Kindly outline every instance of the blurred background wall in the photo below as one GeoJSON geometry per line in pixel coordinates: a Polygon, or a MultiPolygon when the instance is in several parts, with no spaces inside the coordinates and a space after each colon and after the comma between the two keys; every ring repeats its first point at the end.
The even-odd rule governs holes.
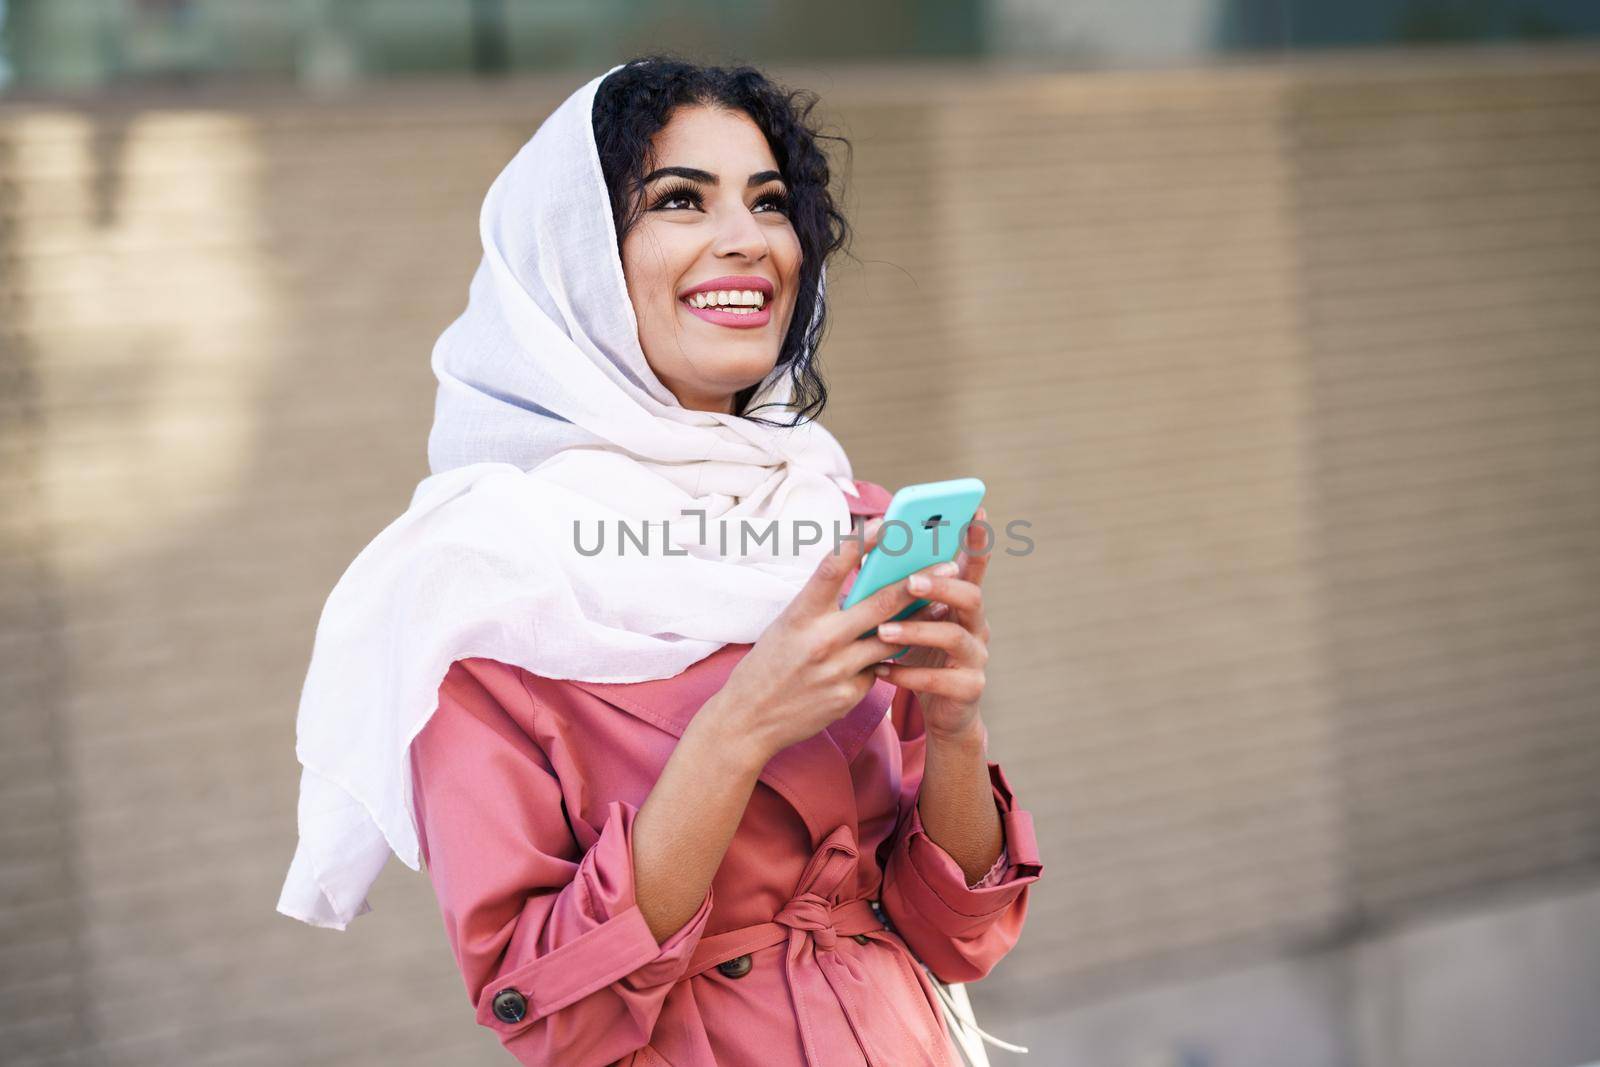
{"type": "Polygon", "coordinates": [[[824,119],[855,146],[840,166],[856,255],[830,267],[829,424],[863,476],[893,486],[970,472],[986,479],[994,521],[1028,520],[1035,551],[992,566],[991,746],[1035,816],[1047,865],[1019,948],[971,992],[985,1026],[1034,1050],[999,1063],[1153,1067],[1568,1067],[1600,1059],[1600,44],[1593,4],[1264,2],[816,4],[13,0],[2,6],[8,92],[0,102],[0,782],[0,1059],[9,1064],[453,1064],[510,1062],[471,1013],[426,877],[391,862],[366,917],[342,934],[303,927],[273,910],[295,839],[294,715],[319,609],[336,578],[425,476],[433,338],[464,306],[483,190],[545,114],[580,82],[634,52],[670,46],[707,61],[758,61],[780,80],[820,92],[824,119]]]}

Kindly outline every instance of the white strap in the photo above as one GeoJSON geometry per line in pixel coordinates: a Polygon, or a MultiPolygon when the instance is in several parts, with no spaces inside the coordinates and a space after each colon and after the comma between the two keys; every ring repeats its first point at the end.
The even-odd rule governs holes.
{"type": "Polygon", "coordinates": [[[974,1045],[969,1036],[974,1033],[983,1041],[1015,1053],[1025,1054],[1029,1051],[1026,1047],[1010,1043],[996,1037],[981,1028],[971,1016],[971,1006],[963,985],[947,985],[930,974],[933,986],[940,1000],[946,1018],[952,1025],[952,1031],[961,1033],[960,1046],[973,1067],[988,1067],[987,1057],[980,1044],[974,1045]]]}

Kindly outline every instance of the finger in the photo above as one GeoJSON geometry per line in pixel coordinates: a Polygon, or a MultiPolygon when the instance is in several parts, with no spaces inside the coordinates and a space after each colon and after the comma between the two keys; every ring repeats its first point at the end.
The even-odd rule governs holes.
{"type": "Polygon", "coordinates": [[[962,567],[961,576],[977,585],[981,585],[989,565],[994,546],[988,538],[988,531],[978,523],[985,521],[986,511],[980,507],[975,513],[973,522],[969,524],[961,553],[962,567]]]}
{"type": "Polygon", "coordinates": [[[834,601],[834,606],[838,607],[853,586],[854,581],[859,579],[860,567],[865,561],[866,555],[875,548],[881,539],[883,526],[882,517],[867,519],[860,529],[861,535],[860,553],[852,569],[855,578],[848,578],[842,582],[834,601]]]}
{"type": "Polygon", "coordinates": [[[955,622],[883,622],[878,628],[881,639],[892,642],[896,641],[913,646],[936,648],[945,652],[949,667],[982,667],[987,664],[988,650],[974,634],[955,622]]]}
{"type": "Polygon", "coordinates": [[[882,517],[874,517],[866,522],[863,532],[864,540],[863,544],[862,559],[864,561],[866,553],[870,552],[877,548],[882,540],[884,531],[884,521],[882,517]]]}
{"type": "MultiPolygon", "coordinates": [[[[937,648],[907,644],[904,635],[892,638],[874,633],[881,639],[900,643],[900,653],[891,656],[890,661],[898,665],[923,666],[940,666],[945,662],[946,654],[937,648]]],[[[936,602],[929,602],[902,621],[932,622],[949,616],[949,606],[936,602]]]]}
{"type": "Polygon", "coordinates": [[[950,609],[952,619],[987,643],[989,634],[981,587],[962,578],[956,577],[932,577],[930,581],[931,590],[916,594],[930,600],[947,604],[950,609]]]}
{"type": "Polygon", "coordinates": [[[874,666],[874,672],[897,686],[915,691],[918,695],[943,697],[959,704],[970,705],[980,702],[984,690],[985,679],[983,670],[978,668],[931,668],[902,666],[890,663],[874,666]]]}
{"type": "MultiPolygon", "coordinates": [[[[949,609],[947,605],[931,602],[900,621],[923,622],[933,622],[949,618],[949,609]]],[[[909,663],[921,658],[927,658],[939,650],[910,645],[911,655],[903,655],[895,657],[898,663],[909,663]]],[[[908,643],[903,635],[895,636],[880,633],[876,626],[870,633],[899,647],[906,647],[908,643]]]]}
{"type": "Polygon", "coordinates": [[[924,590],[914,589],[908,579],[906,584],[914,596],[947,604],[952,611],[954,619],[975,632],[983,617],[983,599],[981,587],[961,577],[929,575],[928,588],[924,590]]]}
{"type": "Polygon", "coordinates": [[[943,618],[947,618],[949,614],[949,606],[936,601],[929,601],[920,607],[914,612],[901,621],[936,621],[943,618]]]}
{"type": "MultiPolygon", "coordinates": [[[[925,647],[908,646],[904,654],[893,657],[893,662],[898,665],[915,666],[942,666],[946,655],[942,651],[925,647]]],[[[910,621],[936,621],[950,617],[950,609],[948,605],[935,601],[930,601],[906,618],[910,621]]],[[[987,643],[987,634],[982,638],[987,643]]]]}
{"type": "Polygon", "coordinates": [[[841,653],[849,669],[854,672],[869,672],[875,664],[906,652],[912,647],[905,641],[889,641],[874,635],[858,638],[850,642],[841,653]]]}
{"type": "MultiPolygon", "coordinates": [[[[840,612],[835,624],[841,633],[860,634],[899,613],[916,600],[923,598],[926,594],[910,592],[907,578],[890,583],[851,607],[840,612]]],[[[953,575],[958,566],[953,562],[944,562],[924,569],[918,574],[930,574],[938,571],[942,568],[953,575]]]]}
{"type": "Polygon", "coordinates": [[[876,547],[882,535],[883,520],[880,516],[866,520],[862,523],[852,522],[852,534],[859,534],[859,538],[852,538],[851,544],[855,546],[855,555],[853,561],[848,564],[847,572],[833,592],[833,606],[837,607],[851,587],[850,573],[859,574],[859,568],[867,553],[876,547]]]}
{"type": "Polygon", "coordinates": [[[857,535],[862,532],[860,523],[852,522],[852,536],[839,538],[837,544],[821,557],[811,576],[792,600],[787,610],[800,615],[813,616],[837,609],[845,580],[858,565],[865,550],[861,538],[857,535]]]}

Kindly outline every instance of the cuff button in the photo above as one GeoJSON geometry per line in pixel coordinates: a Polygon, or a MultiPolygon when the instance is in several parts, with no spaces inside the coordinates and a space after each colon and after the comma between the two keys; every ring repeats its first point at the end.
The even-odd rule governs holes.
{"type": "Polygon", "coordinates": [[[526,1001],[523,995],[513,988],[507,988],[497,994],[492,1003],[492,1011],[497,1018],[506,1023],[515,1023],[521,1021],[526,1015],[526,1001]]]}

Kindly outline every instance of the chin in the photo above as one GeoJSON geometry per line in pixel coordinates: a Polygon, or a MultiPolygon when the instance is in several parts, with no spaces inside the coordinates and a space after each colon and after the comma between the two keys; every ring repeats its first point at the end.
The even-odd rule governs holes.
{"type": "Polygon", "coordinates": [[[772,371],[777,361],[777,353],[765,353],[746,359],[730,359],[724,358],[716,362],[714,377],[719,384],[719,388],[734,392],[759,383],[772,371]]]}

